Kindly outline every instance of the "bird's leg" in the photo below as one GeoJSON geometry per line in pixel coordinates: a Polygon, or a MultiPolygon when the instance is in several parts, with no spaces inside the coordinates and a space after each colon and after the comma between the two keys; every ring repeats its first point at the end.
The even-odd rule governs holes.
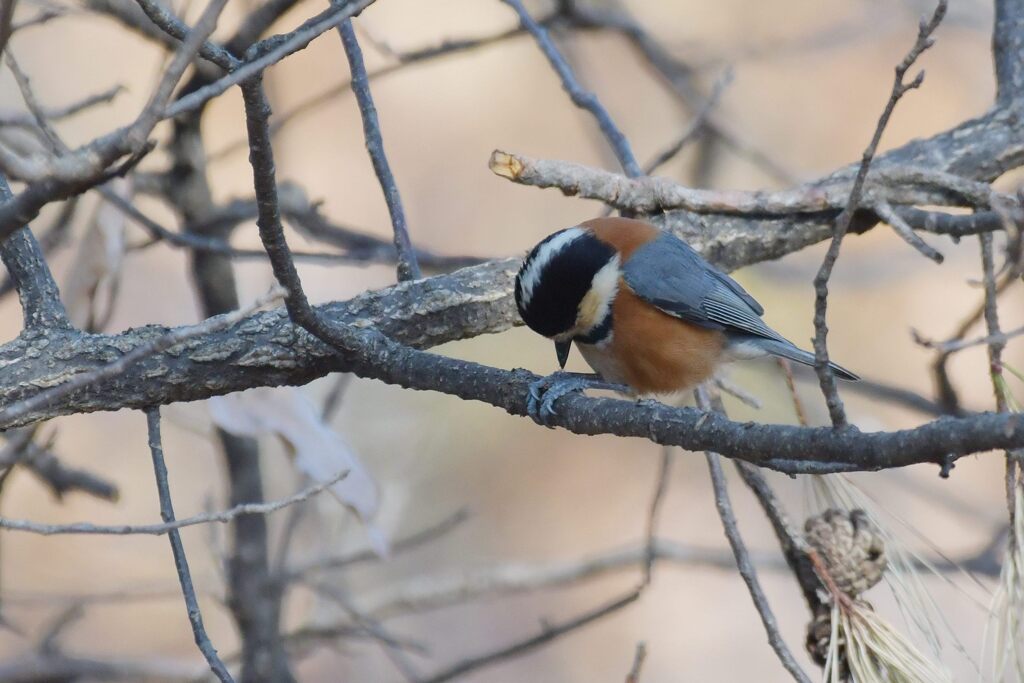
{"type": "Polygon", "coordinates": [[[553,405],[556,401],[567,394],[588,389],[608,390],[623,393],[630,392],[626,386],[609,382],[594,374],[557,371],[532,383],[529,388],[527,402],[527,413],[536,423],[550,427],[550,419],[558,414],[553,405]]]}

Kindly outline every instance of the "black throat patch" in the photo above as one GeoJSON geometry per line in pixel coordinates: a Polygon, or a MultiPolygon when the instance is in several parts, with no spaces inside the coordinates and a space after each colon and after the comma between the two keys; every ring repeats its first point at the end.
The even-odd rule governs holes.
{"type": "MultiPolygon", "coordinates": [[[[614,249],[587,231],[564,247],[545,264],[533,289],[530,301],[524,304],[522,277],[534,263],[542,246],[559,233],[550,236],[535,247],[527,257],[516,279],[515,296],[518,309],[523,320],[529,327],[543,336],[552,337],[567,332],[575,325],[580,302],[590,289],[593,278],[615,255],[614,249]]],[[[610,314],[607,321],[610,326],[610,314]]]]}

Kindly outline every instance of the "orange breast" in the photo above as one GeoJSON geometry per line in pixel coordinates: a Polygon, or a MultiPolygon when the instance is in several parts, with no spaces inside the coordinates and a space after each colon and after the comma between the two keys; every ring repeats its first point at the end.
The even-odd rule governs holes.
{"type": "Polygon", "coordinates": [[[720,331],[706,329],[683,321],[660,311],[644,301],[631,291],[625,281],[620,279],[619,291],[612,308],[613,316],[611,351],[618,363],[621,379],[640,393],[668,393],[692,388],[711,376],[721,358],[725,337],[720,331]]]}

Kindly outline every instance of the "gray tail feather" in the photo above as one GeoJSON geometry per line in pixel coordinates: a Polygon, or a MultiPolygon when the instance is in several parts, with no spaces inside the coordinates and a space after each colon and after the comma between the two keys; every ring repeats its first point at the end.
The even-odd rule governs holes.
{"type": "MultiPolygon", "coordinates": [[[[803,350],[790,343],[761,337],[757,342],[758,346],[771,354],[778,356],[809,366],[815,366],[815,354],[803,350]]],[[[861,377],[830,361],[830,367],[840,379],[856,381],[861,377]]]]}

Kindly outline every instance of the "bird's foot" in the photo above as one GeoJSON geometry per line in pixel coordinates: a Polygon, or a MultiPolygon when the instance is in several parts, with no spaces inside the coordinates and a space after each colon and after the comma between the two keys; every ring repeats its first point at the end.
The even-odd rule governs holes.
{"type": "Polygon", "coordinates": [[[581,392],[586,389],[598,389],[624,392],[628,389],[622,385],[606,382],[596,375],[558,371],[538,380],[531,384],[528,391],[527,406],[527,415],[540,425],[551,427],[550,420],[558,414],[554,406],[559,399],[568,394],[576,392],[581,392]]]}

